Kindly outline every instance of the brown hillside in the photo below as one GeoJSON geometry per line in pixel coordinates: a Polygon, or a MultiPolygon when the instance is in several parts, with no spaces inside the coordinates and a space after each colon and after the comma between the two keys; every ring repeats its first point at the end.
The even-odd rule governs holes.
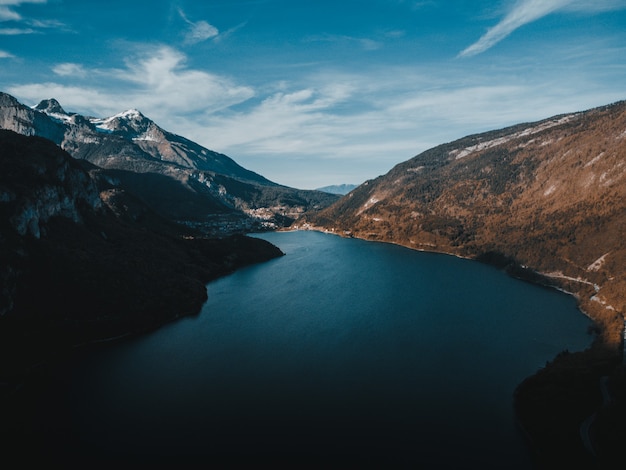
{"type": "Polygon", "coordinates": [[[415,249],[450,253],[496,264],[514,275],[567,290],[577,296],[581,309],[596,321],[598,336],[592,348],[575,354],[565,351],[518,387],[515,397],[515,407],[520,425],[540,466],[553,469],[566,464],[603,465],[621,456],[626,430],[626,385],[622,354],[626,290],[626,101],[612,105],[468,137],[433,148],[393,168],[388,174],[367,182],[322,212],[307,215],[296,222],[296,227],[327,230],[345,236],[398,243],[415,249]]]}
{"type": "Polygon", "coordinates": [[[560,116],[537,123],[520,125],[498,131],[467,137],[425,152],[397,166],[386,175],[366,183],[318,215],[311,215],[298,222],[299,226],[312,225],[361,238],[391,242],[422,250],[445,252],[473,258],[506,260],[518,267],[527,267],[544,275],[547,281],[578,295],[583,309],[603,327],[603,340],[612,345],[621,345],[623,322],[622,314],[626,311],[626,162],[626,102],[580,113],[560,116]]]}

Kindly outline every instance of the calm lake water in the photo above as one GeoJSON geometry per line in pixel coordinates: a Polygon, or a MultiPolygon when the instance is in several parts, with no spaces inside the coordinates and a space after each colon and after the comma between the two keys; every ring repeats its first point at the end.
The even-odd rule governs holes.
{"type": "Polygon", "coordinates": [[[514,388],[563,349],[582,350],[592,343],[586,329],[590,322],[577,310],[573,297],[513,279],[492,267],[449,256],[416,252],[398,246],[349,239],[313,232],[290,232],[259,235],[280,247],[287,256],[242,270],[208,285],[209,299],[199,316],[178,321],[148,335],[90,355],[72,367],[70,384],[61,386],[55,399],[69,421],[81,449],[94,455],[163,462],[185,458],[209,464],[220,459],[227,462],[266,462],[272,459],[296,463],[371,462],[424,465],[428,468],[531,468],[530,458],[515,424],[512,406],[514,388]]]}

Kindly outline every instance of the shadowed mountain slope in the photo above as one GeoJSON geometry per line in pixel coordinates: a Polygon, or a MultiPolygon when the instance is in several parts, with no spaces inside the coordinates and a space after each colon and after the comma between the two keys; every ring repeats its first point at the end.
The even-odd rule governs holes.
{"type": "Polygon", "coordinates": [[[206,283],[241,266],[270,259],[282,255],[277,248],[262,240],[239,236],[216,239],[203,238],[191,230],[162,218],[134,196],[117,187],[107,187],[91,177],[79,162],[48,140],[1,130],[0,135],[0,364],[0,382],[18,380],[24,369],[75,345],[148,331],[181,316],[196,314],[206,299],[206,283]]]}

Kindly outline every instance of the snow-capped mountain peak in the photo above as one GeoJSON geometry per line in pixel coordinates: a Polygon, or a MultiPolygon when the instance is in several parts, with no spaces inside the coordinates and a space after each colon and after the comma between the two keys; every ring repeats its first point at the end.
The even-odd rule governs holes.
{"type": "Polygon", "coordinates": [[[99,166],[110,168],[129,168],[133,171],[150,167],[152,172],[157,161],[165,164],[163,172],[167,172],[174,165],[179,168],[215,172],[229,177],[272,186],[276,185],[260,175],[244,168],[225,155],[219,154],[183,137],[166,131],[136,108],[132,108],[105,118],[81,115],[73,112],[66,112],[56,99],[43,100],[36,107],[25,106],[9,94],[0,92],[0,127],[28,135],[37,135],[50,139],[76,158],[85,159],[99,166]]]}
{"type": "Polygon", "coordinates": [[[90,118],[90,122],[95,126],[98,131],[109,133],[116,133],[123,134],[133,139],[145,134],[158,127],[153,121],[143,115],[139,110],[133,108],[107,118],[90,118]]]}
{"type": "Polygon", "coordinates": [[[141,119],[147,119],[139,110],[135,108],[132,108],[117,114],[107,119],[110,119],[108,120],[119,119],[134,119],[132,120],[141,119]]]}
{"type": "Polygon", "coordinates": [[[65,111],[57,100],[53,98],[49,99],[43,100],[38,104],[33,109],[43,112],[47,114],[56,114],[67,115],[69,114],[65,111]]]}
{"type": "Polygon", "coordinates": [[[52,98],[43,100],[37,105],[31,108],[34,110],[44,113],[55,120],[59,122],[67,123],[72,120],[72,115],[67,113],[56,99],[52,98]]]}

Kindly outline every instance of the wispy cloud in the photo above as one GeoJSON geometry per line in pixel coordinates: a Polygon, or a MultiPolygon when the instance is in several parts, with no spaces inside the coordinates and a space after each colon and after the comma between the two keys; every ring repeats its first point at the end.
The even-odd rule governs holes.
{"type": "Polygon", "coordinates": [[[30,3],[46,3],[48,0],[0,0],[0,21],[18,21],[22,20],[22,17],[19,13],[15,11],[15,7],[19,7],[21,4],[30,3]]]}
{"type": "Polygon", "coordinates": [[[566,6],[572,0],[522,0],[517,2],[509,13],[495,26],[491,28],[476,42],[461,52],[458,56],[465,57],[480,54],[493,46],[511,34],[515,30],[524,25],[537,20],[545,16],[566,6]]]}
{"type": "Polygon", "coordinates": [[[195,22],[189,20],[183,10],[179,8],[178,11],[182,19],[190,26],[185,34],[185,44],[194,44],[205,41],[209,39],[217,37],[219,34],[219,30],[214,26],[203,20],[195,22]]]}
{"type": "Polygon", "coordinates": [[[626,8],[626,2],[622,0],[597,0],[593,1],[583,0],[518,0],[500,22],[490,29],[477,41],[462,51],[458,57],[470,57],[486,51],[518,29],[523,26],[558,11],[572,11],[586,13],[594,13],[626,8]]]}
{"type": "Polygon", "coordinates": [[[0,51],[0,59],[6,58],[10,58],[14,57],[13,55],[5,51],[1,50],[0,51]]]}
{"type": "Polygon", "coordinates": [[[353,180],[363,180],[386,172],[395,164],[433,146],[473,133],[503,127],[510,124],[536,120],[569,111],[577,111],[614,101],[621,96],[617,91],[588,86],[589,75],[586,68],[574,69],[564,68],[558,77],[569,73],[572,78],[565,84],[558,78],[537,75],[531,81],[503,68],[499,77],[491,68],[492,79],[486,81],[482,71],[468,71],[462,63],[442,69],[435,67],[416,69],[409,66],[371,70],[364,74],[316,71],[304,81],[284,82],[280,90],[274,90],[259,100],[252,100],[244,107],[203,115],[198,120],[186,122],[187,135],[209,147],[233,156],[243,165],[256,170],[276,181],[285,182],[289,172],[290,184],[305,187],[316,187],[306,180],[330,178],[329,171],[352,171],[353,180]],[[294,181],[294,168],[301,168],[301,181],[294,181]],[[330,163],[320,164],[320,159],[330,163]]]}
{"type": "Polygon", "coordinates": [[[22,99],[35,103],[46,97],[54,96],[68,109],[89,114],[97,113],[102,116],[113,114],[130,107],[138,108],[158,121],[171,124],[178,115],[210,112],[214,112],[250,99],[255,93],[252,88],[236,84],[232,79],[223,76],[189,68],[186,64],[186,56],[180,52],[167,46],[143,47],[136,55],[126,58],[124,68],[88,69],[77,63],[62,63],[53,67],[53,72],[62,79],[70,77],[77,80],[70,86],[63,82],[31,83],[9,87],[8,92],[22,99]],[[87,84],[81,85],[80,79],[94,79],[87,84]]]}
{"type": "Polygon", "coordinates": [[[1,3],[0,4],[0,21],[18,21],[22,18],[21,17],[18,13],[11,9],[1,3]]]}
{"type": "Polygon", "coordinates": [[[326,34],[321,34],[323,35],[309,36],[306,41],[313,42],[347,43],[358,44],[363,49],[367,51],[377,50],[382,47],[382,43],[374,39],[355,37],[346,35],[326,34]]]}
{"type": "Polygon", "coordinates": [[[37,32],[31,28],[0,28],[0,35],[6,35],[11,36],[16,35],[33,34],[37,32]]]}
{"type": "Polygon", "coordinates": [[[224,40],[239,30],[247,25],[247,22],[243,22],[225,31],[221,32],[216,36],[212,39],[216,42],[220,42],[224,40]]]}
{"type": "Polygon", "coordinates": [[[37,4],[45,4],[48,0],[0,0],[0,23],[7,23],[7,27],[0,28],[0,35],[9,36],[35,34],[44,32],[44,30],[53,28],[58,29],[65,28],[65,25],[58,21],[54,20],[41,20],[30,18],[25,18],[15,9],[26,3],[37,4]]]}
{"type": "Polygon", "coordinates": [[[71,63],[62,63],[55,65],[52,69],[55,74],[62,77],[77,77],[82,78],[86,76],[87,72],[84,67],[79,64],[71,63]]]}
{"type": "Polygon", "coordinates": [[[164,46],[144,47],[117,68],[91,69],[72,63],[59,64],[53,68],[57,80],[7,87],[7,91],[25,103],[35,104],[42,99],[54,97],[69,111],[105,117],[131,107],[139,109],[163,127],[233,157],[241,164],[275,181],[299,187],[318,187],[324,182],[361,181],[386,172],[395,164],[431,147],[469,134],[608,103],[624,97],[615,90],[594,83],[589,74],[593,67],[578,63],[573,70],[568,64],[554,76],[543,76],[539,72],[531,81],[510,70],[500,70],[500,76],[490,67],[491,79],[485,80],[484,70],[468,71],[461,62],[445,67],[415,68],[411,66],[368,70],[367,74],[318,69],[290,81],[280,80],[257,89],[224,76],[192,68],[180,51],[164,46]],[[572,78],[563,83],[564,74],[572,78]]]}
{"type": "Polygon", "coordinates": [[[142,52],[139,58],[126,60],[127,68],[116,74],[118,78],[128,83],[135,83],[139,88],[139,92],[135,94],[136,98],[147,105],[152,109],[164,106],[168,109],[178,112],[192,112],[200,110],[213,112],[246,100],[254,96],[254,91],[250,87],[237,85],[234,81],[224,76],[203,71],[188,68],[186,64],[186,55],[168,46],[161,46],[153,50],[142,52]]]}

